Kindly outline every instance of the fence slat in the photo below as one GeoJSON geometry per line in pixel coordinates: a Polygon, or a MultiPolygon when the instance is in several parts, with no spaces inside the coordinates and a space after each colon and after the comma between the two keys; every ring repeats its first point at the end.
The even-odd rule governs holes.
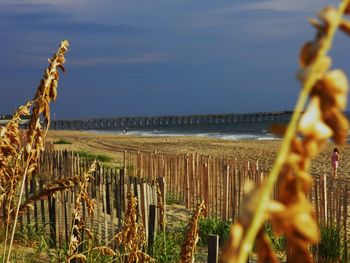
{"type": "Polygon", "coordinates": [[[208,240],[208,258],[207,262],[210,263],[217,263],[218,261],[219,242],[219,236],[217,235],[209,235],[208,240]]]}

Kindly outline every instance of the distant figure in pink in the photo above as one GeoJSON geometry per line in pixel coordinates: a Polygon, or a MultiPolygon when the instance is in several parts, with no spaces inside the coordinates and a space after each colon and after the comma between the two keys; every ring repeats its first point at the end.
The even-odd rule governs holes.
{"type": "Polygon", "coordinates": [[[333,151],[331,158],[332,165],[333,169],[333,178],[336,178],[337,176],[337,170],[339,162],[339,152],[337,148],[336,147],[333,151]]]}

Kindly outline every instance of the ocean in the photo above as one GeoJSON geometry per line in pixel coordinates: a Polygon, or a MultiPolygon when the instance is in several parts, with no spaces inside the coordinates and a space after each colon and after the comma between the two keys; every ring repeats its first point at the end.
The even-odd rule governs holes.
{"type": "Polygon", "coordinates": [[[156,136],[167,137],[184,136],[205,137],[226,140],[278,140],[281,138],[270,132],[270,127],[275,124],[289,124],[286,122],[250,122],[248,123],[217,124],[213,125],[199,125],[176,127],[166,127],[154,129],[150,128],[146,129],[127,128],[126,130],[115,130],[111,129],[105,130],[89,130],[90,132],[105,133],[114,133],[119,135],[148,136],[156,136]]]}

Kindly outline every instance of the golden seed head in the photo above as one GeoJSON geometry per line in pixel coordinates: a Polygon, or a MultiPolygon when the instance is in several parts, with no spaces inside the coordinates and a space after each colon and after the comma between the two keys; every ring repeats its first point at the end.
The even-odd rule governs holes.
{"type": "Polygon", "coordinates": [[[321,11],[318,15],[319,19],[323,21],[327,26],[331,25],[333,23],[338,23],[336,22],[340,19],[339,18],[337,11],[334,7],[330,6],[328,6],[321,10],[321,11]]]}
{"type": "Polygon", "coordinates": [[[339,27],[341,31],[342,31],[346,34],[350,36],[350,22],[344,19],[341,22],[339,27]]]}
{"type": "Polygon", "coordinates": [[[302,48],[300,53],[299,62],[299,63],[302,68],[311,64],[315,59],[320,46],[319,46],[317,42],[306,42],[302,48]]]}
{"type": "Polygon", "coordinates": [[[349,3],[346,8],[344,13],[348,15],[350,15],[350,3],[349,3]]]}
{"type": "Polygon", "coordinates": [[[318,97],[312,97],[310,101],[310,103],[306,111],[302,116],[299,125],[299,131],[303,133],[306,136],[314,138],[318,140],[325,140],[331,137],[333,133],[331,129],[322,121],[321,116],[320,105],[320,101],[318,97]]]}
{"type": "Polygon", "coordinates": [[[336,105],[335,106],[341,110],[344,110],[346,107],[347,98],[347,94],[349,87],[348,80],[345,74],[342,70],[332,70],[332,71],[328,73],[323,77],[321,81],[324,91],[329,97],[333,97],[334,100],[336,105]]]}

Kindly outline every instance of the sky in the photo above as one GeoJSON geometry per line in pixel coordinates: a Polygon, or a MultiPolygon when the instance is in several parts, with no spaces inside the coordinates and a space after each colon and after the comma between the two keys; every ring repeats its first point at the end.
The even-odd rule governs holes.
{"type": "MultiPolygon", "coordinates": [[[[184,115],[190,114],[233,113],[293,110],[301,86],[295,77],[298,67],[298,54],[303,43],[314,38],[314,30],[308,23],[308,19],[315,16],[322,7],[328,4],[338,5],[339,1],[333,0],[190,0],[37,0],[0,0],[0,114],[12,113],[17,107],[33,97],[44,70],[48,65],[47,59],[55,52],[61,40],[68,39],[70,46],[65,67],[67,72],[60,75],[57,100],[50,108],[55,119],[125,116],[184,115]]],[[[350,74],[350,60],[349,53],[350,39],[338,34],[331,54],[334,60],[334,67],[339,67],[350,74]]]]}

